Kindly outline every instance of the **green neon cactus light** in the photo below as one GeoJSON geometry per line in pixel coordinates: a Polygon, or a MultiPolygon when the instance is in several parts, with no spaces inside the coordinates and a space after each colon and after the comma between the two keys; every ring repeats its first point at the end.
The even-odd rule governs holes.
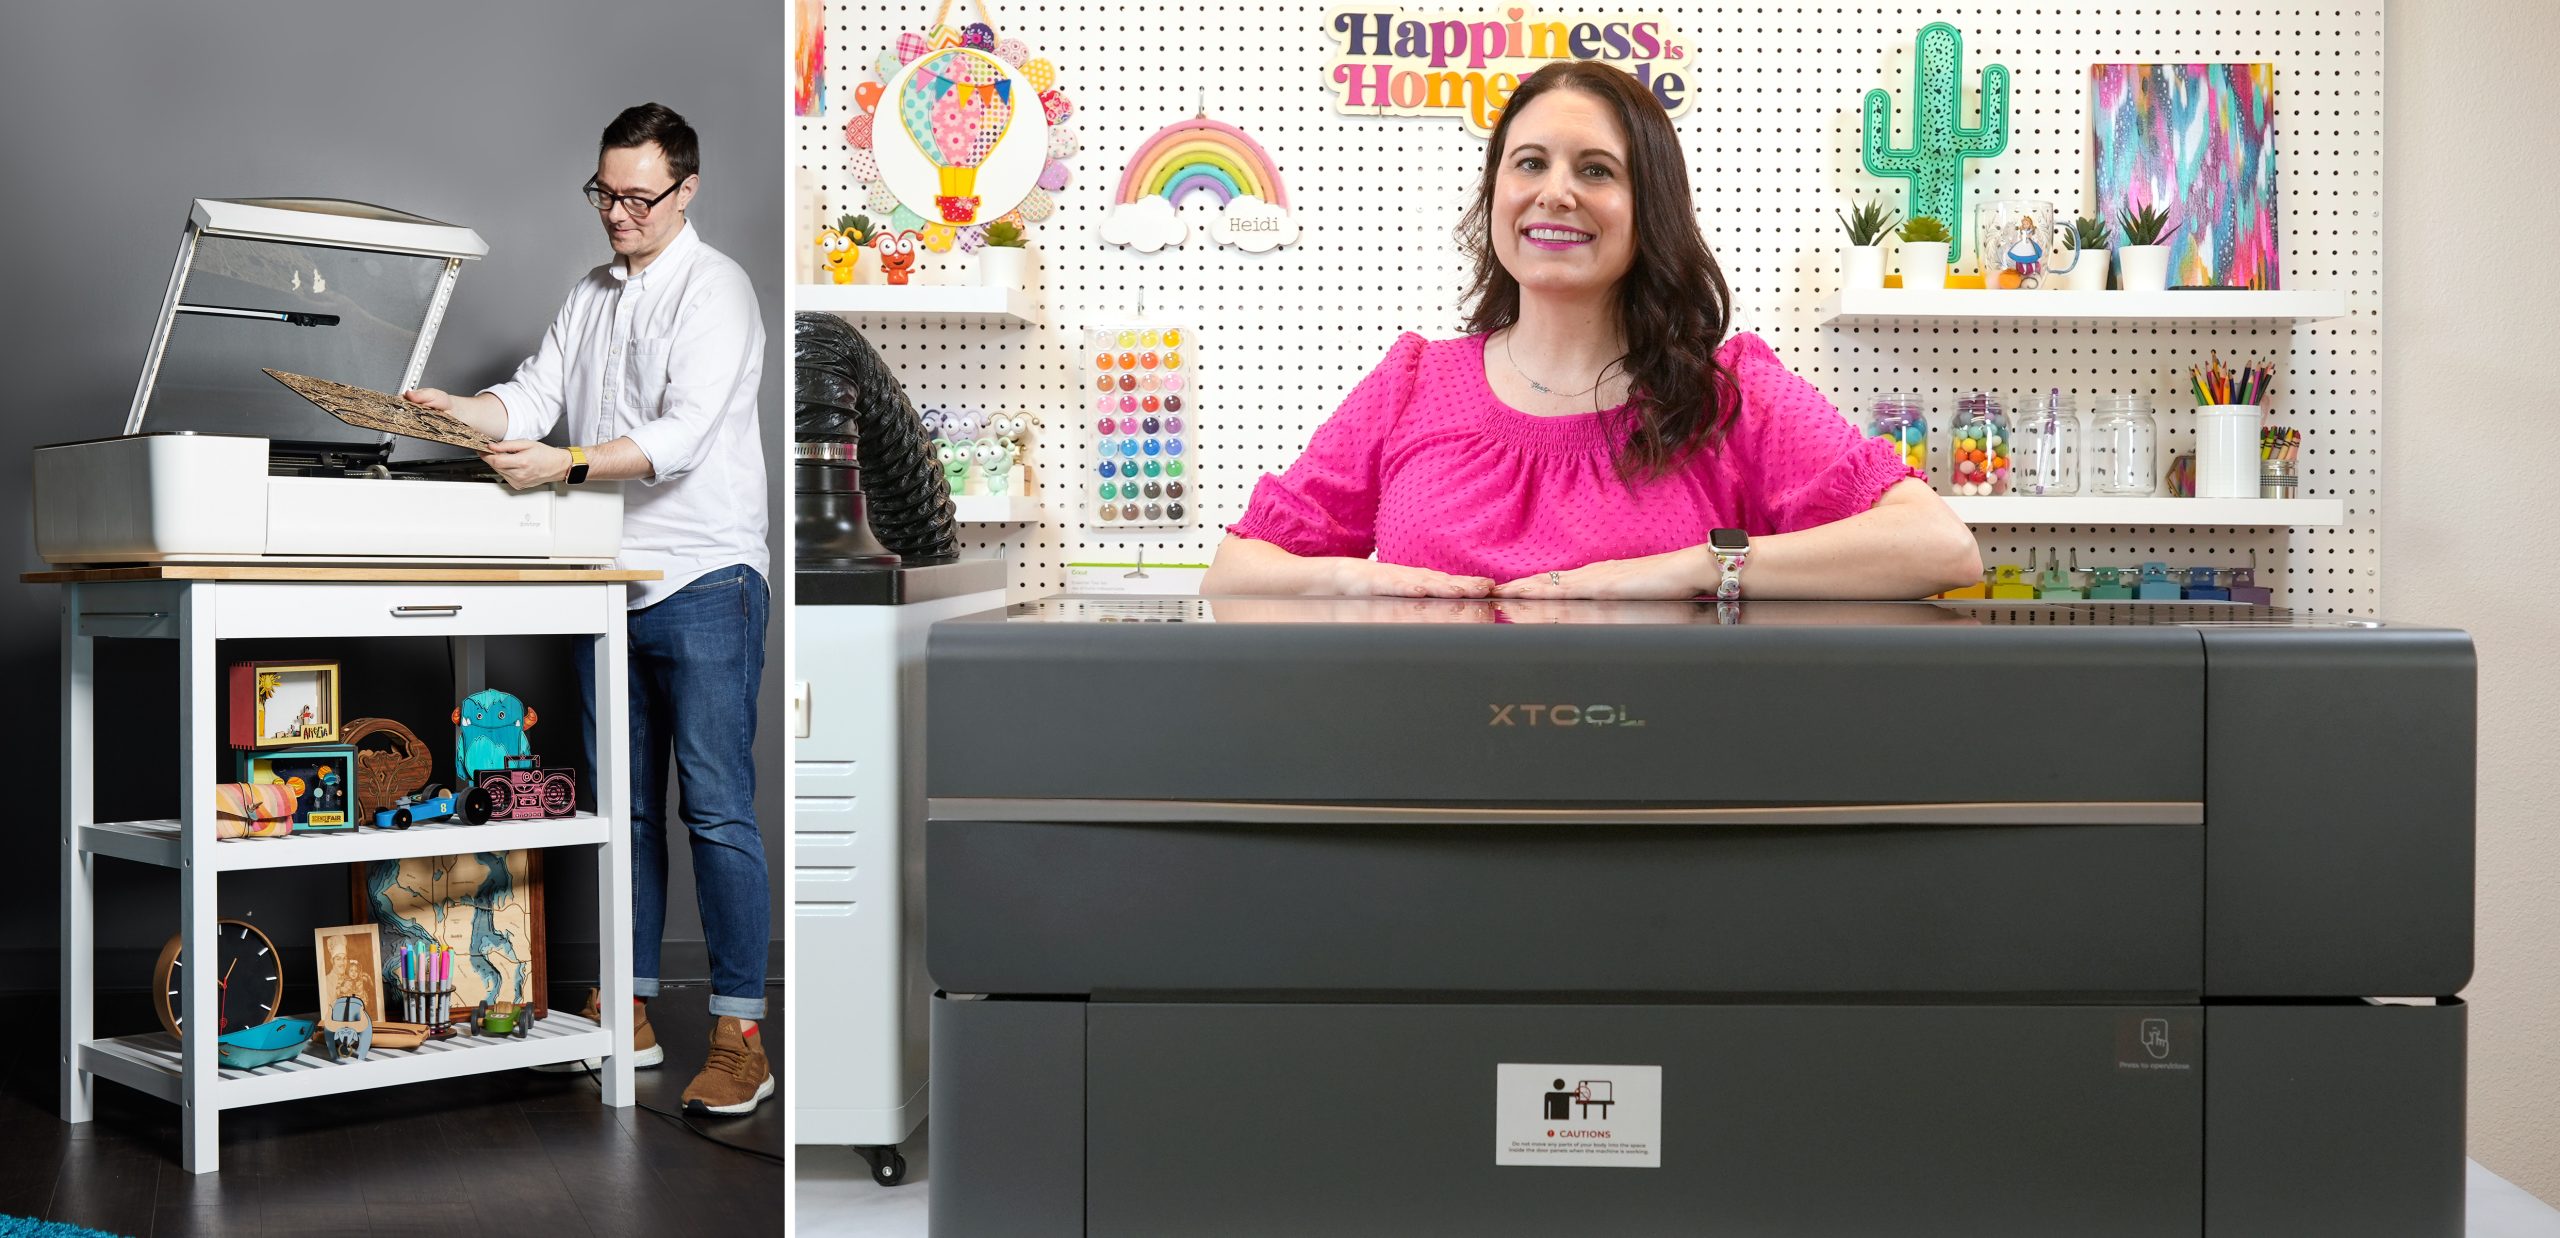
{"type": "MultiPolygon", "coordinates": [[[[1865,98],[1863,163],[1872,176],[1906,179],[1910,184],[1906,217],[1927,217],[1951,222],[1960,219],[1964,161],[1999,155],[2008,141],[2009,71],[1994,63],[1983,69],[1979,126],[1968,129],[1958,123],[1963,110],[1963,46],[1961,34],[1949,23],[1936,22],[1922,28],[1915,42],[1911,147],[1896,150],[1890,145],[1892,100],[1888,91],[1876,88],[1865,98]]],[[[1954,228],[1960,238],[1970,229],[1954,228]]]]}

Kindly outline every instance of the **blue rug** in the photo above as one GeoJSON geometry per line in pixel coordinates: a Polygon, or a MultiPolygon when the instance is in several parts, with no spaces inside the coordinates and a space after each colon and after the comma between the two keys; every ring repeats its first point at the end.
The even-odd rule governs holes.
{"type": "Polygon", "coordinates": [[[0,1238],[118,1238],[112,1234],[71,1224],[10,1216],[0,1216],[0,1238]]]}

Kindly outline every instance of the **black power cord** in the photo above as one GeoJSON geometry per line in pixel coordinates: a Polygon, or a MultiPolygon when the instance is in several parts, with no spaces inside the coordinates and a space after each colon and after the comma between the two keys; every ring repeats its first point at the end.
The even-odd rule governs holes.
{"type": "MultiPolygon", "coordinates": [[[[659,1109],[635,1101],[635,1107],[654,1115],[675,1122],[697,1137],[724,1148],[760,1159],[777,1166],[785,1165],[784,1158],[780,1155],[722,1139],[699,1127],[680,1112],[659,1109]]],[[[582,1065],[591,1081],[595,1083],[601,1093],[601,1079],[593,1065],[582,1061],[582,1065]]]]}

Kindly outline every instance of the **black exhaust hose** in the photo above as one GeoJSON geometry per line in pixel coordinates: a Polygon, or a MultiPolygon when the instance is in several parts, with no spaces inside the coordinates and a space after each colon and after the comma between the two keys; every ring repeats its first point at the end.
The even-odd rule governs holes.
{"type": "Polygon", "coordinates": [[[875,349],[842,318],[827,313],[805,312],[794,315],[795,438],[804,442],[854,442],[869,525],[880,542],[910,566],[954,562],[959,557],[959,526],[947,483],[922,420],[875,349]]]}

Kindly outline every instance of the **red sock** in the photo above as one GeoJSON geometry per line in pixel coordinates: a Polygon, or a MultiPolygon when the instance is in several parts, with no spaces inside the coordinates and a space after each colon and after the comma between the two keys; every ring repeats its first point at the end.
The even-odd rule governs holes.
{"type": "Polygon", "coordinates": [[[758,1034],[759,1023],[755,1020],[740,1019],[742,1037],[752,1037],[758,1034]]]}

